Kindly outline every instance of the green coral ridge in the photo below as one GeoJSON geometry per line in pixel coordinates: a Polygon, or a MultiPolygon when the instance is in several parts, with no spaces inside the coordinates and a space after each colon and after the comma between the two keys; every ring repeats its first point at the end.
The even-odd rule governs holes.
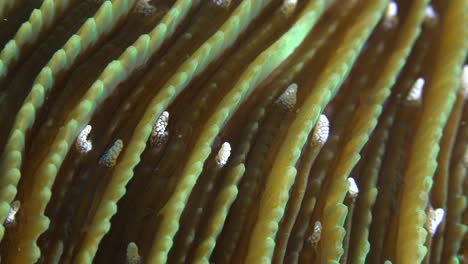
{"type": "Polygon", "coordinates": [[[466,204],[468,153],[467,141],[468,51],[468,0],[378,0],[372,1],[348,0],[169,0],[42,0],[0,1],[0,258],[5,263],[386,263],[464,263],[468,257],[466,204]]]}

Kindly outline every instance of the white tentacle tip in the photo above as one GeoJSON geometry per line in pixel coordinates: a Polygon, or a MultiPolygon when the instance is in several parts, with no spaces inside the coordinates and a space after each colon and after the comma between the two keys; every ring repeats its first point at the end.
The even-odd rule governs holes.
{"type": "Polygon", "coordinates": [[[284,107],[286,109],[290,111],[295,107],[297,100],[297,91],[298,87],[297,84],[293,83],[294,84],[289,85],[285,91],[281,94],[277,100],[277,103],[284,107]]]}
{"type": "Polygon", "coordinates": [[[426,7],[425,14],[424,24],[428,26],[434,26],[437,24],[438,20],[438,16],[433,6],[430,5],[426,7]]]}
{"type": "Polygon", "coordinates": [[[461,79],[461,91],[465,98],[468,98],[468,65],[465,65],[462,70],[461,79]]]}
{"type": "Polygon", "coordinates": [[[313,131],[313,137],[312,144],[316,144],[323,145],[327,142],[329,136],[330,124],[328,119],[325,114],[321,114],[313,131]]]}
{"type": "Polygon", "coordinates": [[[7,225],[14,225],[16,222],[16,215],[20,208],[21,204],[21,202],[17,200],[14,200],[10,205],[10,209],[6,218],[5,223],[7,225]]]}
{"type": "Polygon", "coordinates": [[[387,7],[384,17],[384,27],[387,29],[391,29],[395,27],[398,23],[398,6],[396,2],[392,1],[391,1],[387,7]]]}
{"type": "Polygon", "coordinates": [[[152,15],[152,14],[156,12],[156,8],[150,4],[150,0],[139,0],[136,5],[137,11],[138,12],[146,16],[152,15]]]}
{"type": "Polygon", "coordinates": [[[425,85],[425,80],[422,78],[418,78],[413,85],[409,93],[406,98],[407,102],[408,102],[411,104],[420,104],[422,100],[423,90],[423,89],[425,85]]]}
{"type": "Polygon", "coordinates": [[[141,262],[141,258],[139,252],[138,246],[134,242],[130,242],[127,247],[126,256],[126,264],[140,264],[141,262]]]}
{"type": "Polygon", "coordinates": [[[156,122],[153,128],[150,138],[150,142],[151,146],[155,146],[157,147],[161,145],[166,141],[169,134],[168,131],[167,127],[169,123],[169,113],[168,111],[164,111],[159,117],[156,122]]]}
{"type": "Polygon", "coordinates": [[[320,221],[316,221],[314,224],[314,227],[312,235],[306,240],[314,247],[316,247],[318,244],[321,238],[321,236],[322,226],[320,221]]]}
{"type": "Polygon", "coordinates": [[[297,5],[298,1],[299,0],[284,0],[282,5],[281,9],[284,14],[289,15],[294,11],[297,5]]]}
{"type": "Polygon", "coordinates": [[[213,1],[216,5],[221,7],[224,8],[228,8],[230,6],[231,2],[231,0],[213,0],[213,1]]]}
{"type": "Polygon", "coordinates": [[[99,160],[99,164],[109,168],[114,167],[121,152],[124,146],[123,142],[121,139],[117,139],[114,143],[104,154],[99,160]]]}
{"type": "Polygon", "coordinates": [[[356,198],[359,193],[359,189],[354,178],[350,177],[348,179],[349,185],[348,192],[351,197],[356,198]]]}
{"type": "Polygon", "coordinates": [[[226,142],[222,144],[222,145],[216,156],[216,161],[219,167],[223,167],[227,162],[231,154],[231,145],[227,142],[226,142]]]}
{"type": "Polygon", "coordinates": [[[429,232],[433,237],[437,231],[437,229],[441,222],[443,221],[445,213],[444,209],[440,208],[438,208],[434,210],[433,208],[429,208],[428,215],[427,213],[426,227],[429,232]]]}
{"type": "Polygon", "coordinates": [[[92,150],[92,142],[89,140],[87,138],[90,133],[92,129],[92,126],[87,124],[79,134],[75,144],[76,149],[82,154],[85,154],[92,150]]]}

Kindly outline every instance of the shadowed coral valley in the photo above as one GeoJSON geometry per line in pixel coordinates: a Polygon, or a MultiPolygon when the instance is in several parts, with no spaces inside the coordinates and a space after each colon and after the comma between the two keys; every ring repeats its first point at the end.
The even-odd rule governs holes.
{"type": "Polygon", "coordinates": [[[465,263],[468,259],[467,223],[468,107],[465,103],[468,93],[468,0],[54,0],[0,0],[0,224],[0,263],[128,263],[219,263],[386,263],[465,263]]]}

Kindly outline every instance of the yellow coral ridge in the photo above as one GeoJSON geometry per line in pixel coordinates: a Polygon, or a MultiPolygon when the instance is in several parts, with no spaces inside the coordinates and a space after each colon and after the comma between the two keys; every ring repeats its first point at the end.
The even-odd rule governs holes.
{"type": "MultiPolygon", "coordinates": [[[[253,232],[246,262],[261,263],[269,261],[272,255],[275,244],[274,240],[278,228],[278,224],[283,216],[285,205],[289,197],[288,193],[297,173],[295,166],[306,140],[321,111],[331,98],[343,80],[357,56],[356,50],[360,50],[371,31],[373,27],[369,26],[376,24],[385,5],[385,1],[376,1],[366,8],[364,18],[368,20],[366,24],[357,24],[345,37],[346,48],[342,48],[331,60],[332,62],[324,75],[319,77],[319,86],[309,95],[300,112],[292,124],[275,161],[261,200],[261,204],[258,219],[253,232]]],[[[329,256],[328,260],[339,259],[340,252],[335,255],[329,256]]]]}
{"type": "MultiPolygon", "coordinates": [[[[22,55],[22,50],[26,45],[30,45],[36,42],[40,34],[48,30],[61,15],[73,2],[72,0],[44,0],[40,9],[35,9],[31,14],[29,21],[23,23],[17,32],[14,38],[8,42],[0,53],[0,84],[2,84],[8,72],[8,69],[16,64],[22,55]]],[[[1,2],[9,2],[8,0],[1,2]]],[[[1,16],[1,10],[0,12],[0,18],[1,16]]]]}
{"type": "Polygon", "coordinates": [[[422,113],[421,122],[418,126],[408,162],[409,166],[405,172],[405,184],[402,192],[399,223],[396,257],[396,263],[418,263],[422,261],[428,249],[424,247],[427,233],[424,227],[426,216],[424,211],[428,202],[428,193],[432,184],[432,179],[436,166],[436,158],[439,151],[439,141],[442,135],[442,129],[446,123],[455,98],[456,91],[460,87],[459,78],[468,47],[468,29],[465,25],[468,21],[468,2],[461,0],[449,1],[446,12],[443,17],[440,43],[437,54],[436,63],[426,94],[425,102],[432,107],[422,113]],[[452,51],[446,54],[448,50],[452,51]]]}
{"type": "MultiPolygon", "coordinates": [[[[329,232],[340,232],[335,228],[340,226],[346,215],[338,216],[339,208],[342,204],[347,189],[345,182],[347,176],[360,158],[359,153],[376,125],[379,116],[382,110],[382,105],[389,95],[391,87],[395,81],[395,78],[403,65],[400,61],[408,55],[411,44],[415,40],[417,27],[413,25],[420,25],[423,20],[426,1],[419,1],[414,8],[418,15],[411,16],[413,24],[409,27],[411,31],[406,34],[411,34],[409,42],[406,40],[400,44],[399,53],[394,54],[390,61],[386,66],[384,73],[377,81],[375,88],[377,92],[373,92],[368,104],[361,104],[354,114],[352,118],[354,122],[353,129],[350,136],[351,140],[346,143],[336,162],[338,165],[331,175],[331,187],[332,193],[326,194],[330,197],[325,204],[323,215],[336,219],[323,218],[325,237],[324,242],[321,246],[323,249],[332,247],[328,244],[332,237],[329,232]]],[[[335,247],[339,245],[340,241],[335,241],[335,247]]],[[[321,261],[326,261],[322,257],[321,261]]]]}
{"type": "Polygon", "coordinates": [[[245,167],[244,164],[240,164],[234,167],[228,176],[228,182],[225,187],[221,191],[215,203],[214,208],[214,214],[208,226],[208,229],[202,242],[200,242],[195,252],[194,263],[201,264],[208,264],[210,256],[216,244],[216,240],[222,228],[230,207],[236,197],[238,192],[237,185],[245,171],[245,167]]]}
{"type": "MultiPolygon", "coordinates": [[[[128,14],[132,5],[132,1],[125,0],[105,1],[92,19],[88,19],[76,35],[72,36],[62,49],[56,52],[47,65],[41,72],[36,79],[35,83],[29,95],[26,99],[17,117],[9,140],[5,151],[6,155],[5,160],[9,160],[16,156],[20,156],[24,149],[24,135],[28,129],[30,129],[35,120],[35,112],[42,107],[47,92],[52,88],[54,76],[69,69],[79,54],[85,51],[96,42],[98,37],[107,33],[116,26],[118,21],[128,14]]],[[[59,134],[67,137],[70,143],[61,143],[55,146],[56,153],[62,153],[62,157],[58,159],[55,155],[51,157],[51,163],[42,167],[38,174],[45,177],[41,183],[34,186],[39,193],[33,193],[33,195],[40,195],[41,199],[31,199],[30,204],[25,204],[25,211],[36,210],[41,214],[50,198],[50,191],[46,191],[54,181],[55,174],[60,166],[61,161],[68,151],[71,142],[75,138],[69,134],[76,131],[76,123],[74,120],[64,129],[59,134]],[[41,185],[48,181],[44,180],[48,178],[50,182],[44,186],[41,185]]],[[[2,190],[2,203],[8,202],[13,199],[16,193],[16,186],[20,177],[19,169],[21,165],[21,158],[15,162],[2,164],[7,173],[1,182],[2,190]]],[[[38,221],[30,229],[22,230],[29,235],[21,236],[22,241],[28,241],[34,245],[25,246],[24,250],[19,259],[29,259],[33,260],[39,258],[40,253],[38,248],[34,244],[39,234],[45,230],[48,225],[48,221],[46,217],[37,215],[43,221],[38,221]]],[[[3,209],[0,212],[0,221],[5,218],[5,213],[3,209]]],[[[3,235],[3,227],[0,231],[1,238],[3,235]]]]}
{"type": "Polygon", "coordinates": [[[463,262],[467,239],[466,182],[468,163],[468,66],[464,65],[468,56],[468,0],[303,0],[63,0],[0,0],[0,110],[0,253],[4,263],[274,263],[416,263],[463,262]]]}
{"type": "Polygon", "coordinates": [[[167,203],[163,217],[162,223],[163,229],[159,231],[149,261],[164,262],[167,257],[167,252],[172,244],[172,238],[178,229],[178,219],[180,218],[182,206],[186,201],[201,171],[201,164],[208,156],[211,151],[210,145],[216,135],[232,113],[246,96],[252,92],[254,87],[265,78],[285,59],[289,56],[296,47],[300,44],[314,24],[317,18],[323,10],[323,2],[319,1],[308,5],[303,12],[300,18],[290,30],[252,62],[240,78],[234,87],[223,99],[209,120],[194,148],[195,152],[190,157],[188,163],[184,170],[181,180],[176,188],[175,193],[167,203]]]}

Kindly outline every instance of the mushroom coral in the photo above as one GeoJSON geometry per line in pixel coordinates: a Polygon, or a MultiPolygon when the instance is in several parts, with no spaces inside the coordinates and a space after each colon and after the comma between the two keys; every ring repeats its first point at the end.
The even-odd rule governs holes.
{"type": "Polygon", "coordinates": [[[0,255],[3,263],[436,263],[461,263],[468,258],[466,199],[468,155],[468,114],[465,102],[468,92],[468,68],[466,62],[468,47],[468,0],[459,0],[143,0],[0,0],[0,224],[0,255]]]}

